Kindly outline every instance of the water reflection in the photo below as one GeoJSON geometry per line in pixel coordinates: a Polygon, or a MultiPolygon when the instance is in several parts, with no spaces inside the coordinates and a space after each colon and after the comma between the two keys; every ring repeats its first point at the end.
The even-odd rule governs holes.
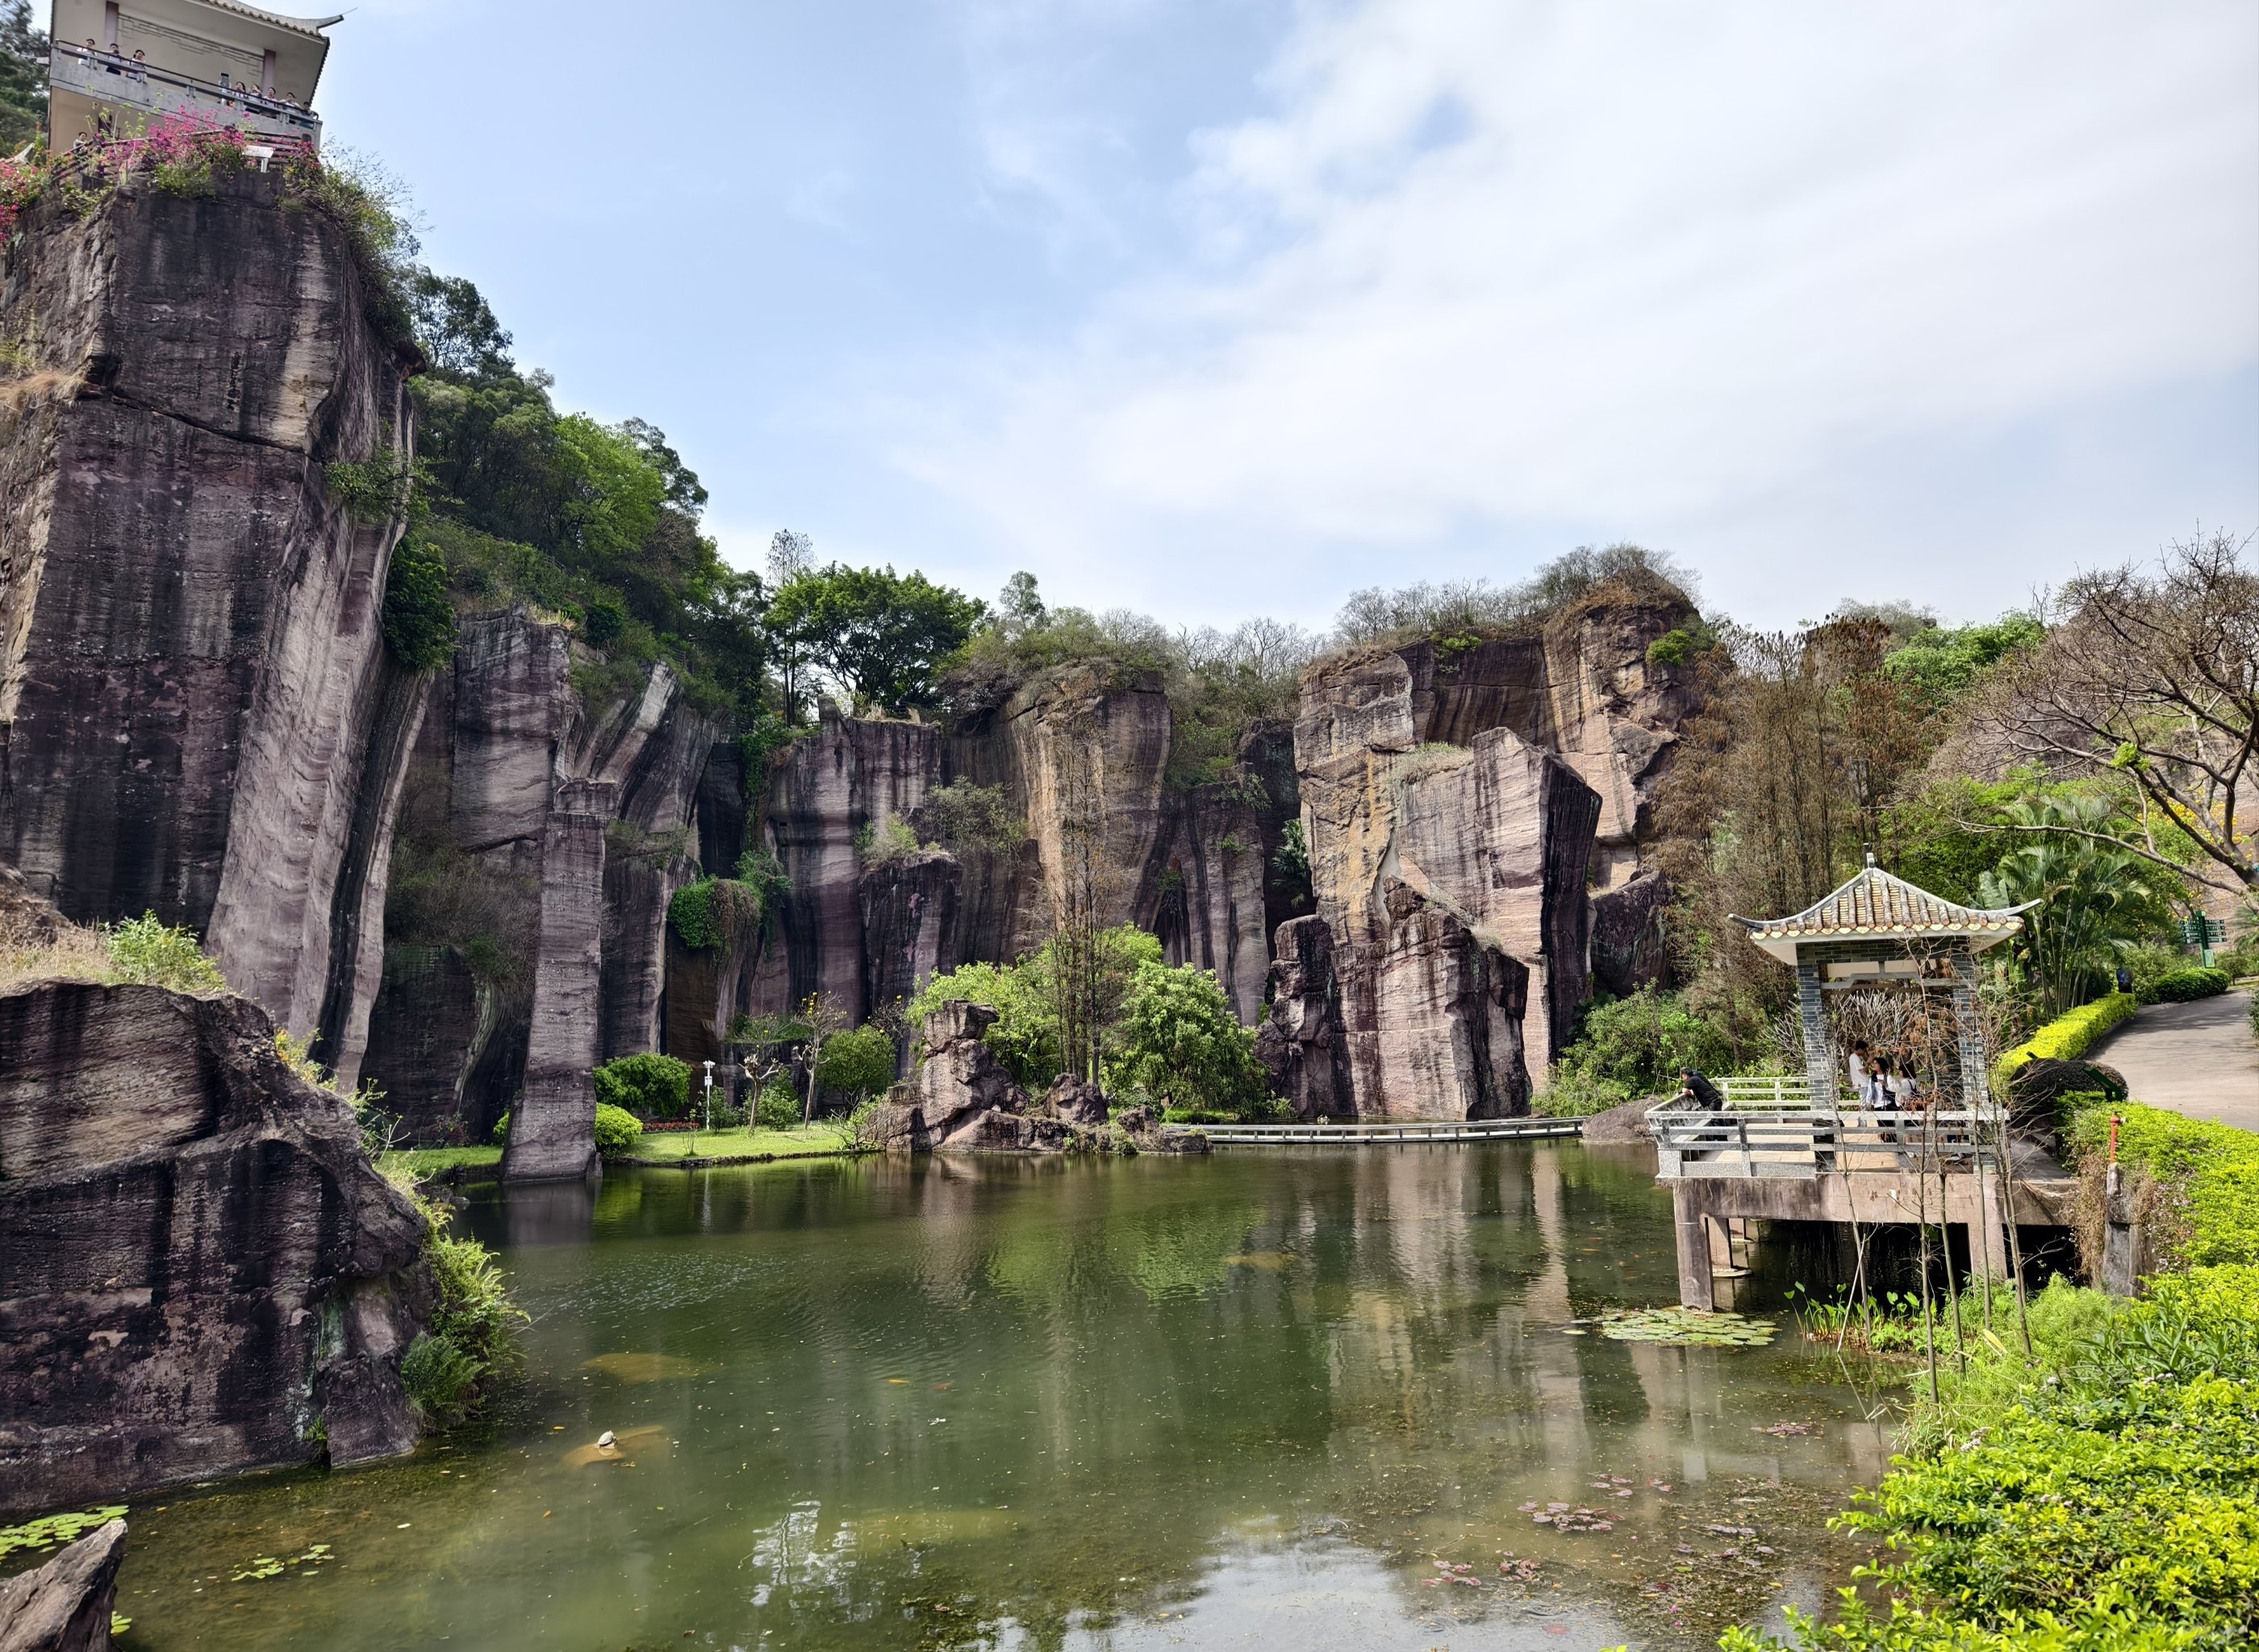
{"type": "Polygon", "coordinates": [[[351,1476],[307,1477],[137,1514],[125,1605],[145,1645],[578,1647],[695,1643],[739,1647],[1564,1646],[1708,1644],[1725,1620],[1775,1619],[1782,1599],[1816,1605],[1850,1559],[1821,1524],[1849,1485],[1880,1471],[1883,1439],[1800,1349],[1679,1349],[1571,1334],[1571,1320],[1675,1297],[1669,1207],[1643,1162],[1562,1143],[1381,1150],[1234,1152],[1203,1161],[886,1160],[613,1176],[599,1186],[488,1192],[466,1219],[505,1256],[532,1314],[533,1414],[503,1438],[351,1476]],[[340,1556],[326,1574],[233,1585],[225,1573],[301,1534],[340,1556]],[[1593,1507],[1606,1529],[1556,1531],[1530,1520],[1548,1502],[1593,1507]],[[1812,1430],[1785,1438],[1754,1432],[1785,1421],[1812,1430]]]}

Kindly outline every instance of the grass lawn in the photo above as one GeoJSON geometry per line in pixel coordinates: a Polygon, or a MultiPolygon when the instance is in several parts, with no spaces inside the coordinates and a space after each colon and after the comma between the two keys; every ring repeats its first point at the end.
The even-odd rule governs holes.
{"type": "MultiPolygon", "coordinates": [[[[632,1157],[644,1160],[669,1161],[694,1157],[740,1157],[761,1155],[828,1153],[840,1151],[840,1133],[830,1125],[818,1124],[782,1129],[743,1128],[701,1132],[652,1132],[643,1135],[632,1157]]],[[[380,1169],[403,1169],[419,1179],[463,1166],[498,1166],[503,1150],[495,1145],[397,1150],[381,1157],[380,1169]]]]}

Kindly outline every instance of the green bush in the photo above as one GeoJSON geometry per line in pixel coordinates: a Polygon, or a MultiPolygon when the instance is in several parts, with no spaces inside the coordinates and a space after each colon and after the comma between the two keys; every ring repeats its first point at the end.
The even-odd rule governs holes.
{"type": "Polygon", "coordinates": [[[196,936],[187,929],[165,925],[152,913],[103,929],[103,943],[118,979],[125,983],[153,985],[187,993],[224,993],[228,989],[217,965],[203,955],[196,936]]]}
{"type": "Polygon", "coordinates": [[[593,1077],[598,1102],[654,1120],[672,1120],[682,1116],[689,1107],[691,1069],[688,1064],[675,1057],[657,1054],[641,1054],[620,1057],[595,1068],[593,1077]]]}
{"type": "Polygon", "coordinates": [[[760,1093],[754,1107],[754,1122],[759,1128],[773,1129],[792,1129],[802,1122],[803,1104],[788,1082],[780,1078],[772,1080],[760,1093]]]}
{"type": "Polygon", "coordinates": [[[507,1145],[511,1117],[511,1112],[506,1109],[499,1116],[491,1132],[491,1141],[497,1145],[507,1145]]]}
{"type": "Polygon", "coordinates": [[[1686,1065],[1709,1074],[1723,1072],[1733,1065],[1730,1043],[1713,1023],[1685,1008],[1677,994],[1646,986],[1626,999],[1597,1001],[1586,1013],[1578,1036],[1562,1053],[1537,1108],[1556,1116],[1578,1116],[1600,1111],[1635,1098],[1675,1090],[1678,1070],[1686,1065]]]}
{"type": "Polygon", "coordinates": [[[887,1089],[894,1080],[896,1052],[894,1042],[881,1028],[869,1025],[835,1035],[823,1043],[816,1067],[817,1082],[823,1090],[863,1099],[887,1089]]]}
{"type": "Polygon", "coordinates": [[[2078,1060],[2103,1035],[2134,1014],[2140,1006],[2133,994],[2113,993],[2074,1009],[2039,1028],[2027,1041],[2002,1053],[1996,1061],[1992,1075],[1995,1087],[2005,1092],[2014,1072],[2027,1062],[2041,1058],[2078,1060]]]}
{"type": "MultiPolygon", "coordinates": [[[[1045,1089],[1062,1071],[1056,1000],[1052,992],[1052,945],[1046,946],[1015,965],[973,964],[937,974],[905,1010],[906,1024],[916,1029],[940,1002],[955,1000],[978,1002],[996,1009],[1000,1017],[983,1039],[1019,1083],[1033,1090],[1045,1089]]],[[[1097,938],[1099,982],[1097,1015],[1105,1060],[1115,1058],[1118,1022],[1137,969],[1145,963],[1159,964],[1162,950],[1157,937],[1128,923],[1099,932],[1097,938]]]]}
{"type": "Polygon", "coordinates": [[[1694,638],[1686,630],[1674,629],[1664,633],[1650,644],[1646,652],[1646,658],[1650,664],[1669,666],[1683,666],[1691,659],[1694,651],[1694,638]]]}
{"type": "Polygon", "coordinates": [[[516,1378],[523,1368],[523,1352],[516,1330],[528,1318],[511,1300],[506,1280],[490,1251],[476,1239],[448,1234],[445,1213],[417,1198],[430,1226],[424,1250],[438,1290],[438,1303],[425,1332],[412,1343],[402,1363],[402,1378],[410,1398],[431,1426],[446,1428],[483,1410],[500,1386],[516,1378]]]}
{"type": "Polygon", "coordinates": [[[600,1102],[596,1107],[594,1127],[595,1143],[602,1157],[616,1157],[632,1153],[639,1143],[644,1127],[635,1115],[618,1107],[600,1102]]]}
{"type": "Polygon", "coordinates": [[[676,890],[669,903],[667,920],[683,945],[695,951],[717,947],[721,938],[713,908],[713,888],[717,879],[709,875],[676,890]]]}
{"type": "Polygon", "coordinates": [[[391,559],[381,616],[381,630],[388,648],[404,666],[419,673],[438,670],[452,661],[457,640],[457,620],[449,591],[449,575],[445,559],[436,547],[403,541],[396,547],[391,559]]]}
{"type": "Polygon", "coordinates": [[[1108,1089],[1142,1091],[1171,1108],[1226,1117],[1249,1116],[1272,1110],[1266,1076],[1253,1057],[1254,1032],[1239,1024],[1215,973],[1191,965],[1172,968],[1155,960],[1136,968],[1115,1032],[1116,1048],[1103,1069],[1108,1089]]]}
{"type": "Polygon", "coordinates": [[[2066,1132],[2075,1153],[2084,1158],[2106,1150],[2110,1118],[2120,1119],[2118,1152],[2121,1162],[2139,1166],[2179,1192],[2188,1231],[2182,1259],[2193,1265],[2228,1263],[2259,1263],[2259,1135],[2227,1125],[2130,1102],[2085,1107],[2074,1115],[2066,1132]]]}
{"type": "Polygon", "coordinates": [[[2136,994],[2140,1001],[2146,1004],[2183,1002],[2225,993],[2231,985],[2230,976],[2224,971],[2217,968],[2187,967],[2160,976],[2136,994]]]}

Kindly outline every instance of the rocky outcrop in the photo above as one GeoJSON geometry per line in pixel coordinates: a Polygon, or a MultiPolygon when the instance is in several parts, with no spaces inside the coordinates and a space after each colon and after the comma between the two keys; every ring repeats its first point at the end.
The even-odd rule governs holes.
{"type": "Polygon", "coordinates": [[[1269,930],[1266,925],[1266,837],[1260,811],[1266,794],[1240,782],[1202,786],[1174,800],[1158,855],[1161,870],[1152,882],[1150,912],[1137,915],[1162,943],[1165,958],[1172,965],[1191,964],[1215,972],[1241,1022],[1251,1024],[1260,1017],[1270,964],[1269,930]]]}
{"type": "Polygon", "coordinates": [[[1315,915],[1287,921],[1277,929],[1272,1004],[1258,1033],[1255,1057],[1270,1074],[1275,1092],[1288,1101],[1301,1120],[1355,1117],[1355,1093],[1350,1072],[1346,1024],[1333,963],[1333,932],[1326,919],[1315,915]]]}
{"type": "Polygon", "coordinates": [[[985,1032],[999,1019],[994,1008],[967,1001],[952,1000],[938,1006],[924,1019],[923,1036],[923,1056],[911,1083],[909,1097],[935,1142],[945,1144],[971,1121],[992,1112],[1018,1114],[1027,1112],[1029,1099],[984,1041],[985,1032]]]}
{"type": "Polygon", "coordinates": [[[1063,1074],[1055,1080],[1043,1100],[1042,1113],[1068,1125],[1083,1129],[1102,1129],[1108,1122],[1108,1106],[1098,1086],[1087,1080],[1063,1074]]]}
{"type": "Polygon", "coordinates": [[[196,999],[152,987],[46,981],[0,995],[0,1513],[74,1505],[241,1470],[310,1462],[324,1451],[338,1464],[406,1451],[416,1435],[397,1365],[431,1304],[422,1216],[369,1166],[346,1102],[296,1078],[275,1054],[272,1024],[258,1008],[236,997],[196,999]]]}
{"type": "Polygon", "coordinates": [[[593,1133],[595,1100],[592,1072],[598,1062],[605,823],[610,819],[616,789],[609,782],[571,781],[560,786],[545,826],[542,851],[541,917],[524,1081],[512,1116],[502,1165],[504,1180],[552,1179],[586,1176],[599,1169],[593,1133]]]}
{"type": "Polygon", "coordinates": [[[1521,1110],[1591,995],[1595,971],[1614,992],[1660,978],[1665,885],[1642,862],[1654,788],[1692,703],[1683,671],[1646,658],[1655,639],[1695,619],[1678,595],[1621,583],[1601,587],[1541,628],[1452,650],[1431,642],[1359,651],[1322,662],[1305,677],[1295,733],[1299,791],[1322,946],[1308,923],[1284,925],[1275,936],[1272,1011],[1258,1049],[1303,1116],[1479,1116],[1521,1110]]]}
{"type": "Polygon", "coordinates": [[[1025,805],[1027,824],[1046,889],[1079,884],[1101,927],[1129,922],[1154,909],[1161,869],[1154,865],[1165,823],[1165,778],[1172,738],[1168,698],[1157,680],[1122,680],[1102,663],[1065,666],[1037,674],[1016,690],[1005,709],[1014,762],[1025,805]]]}
{"type": "Polygon", "coordinates": [[[412,444],[411,348],[390,345],[365,321],[363,279],[344,234],[322,210],[284,206],[281,173],[223,178],[210,199],[183,199],[132,175],[82,217],[49,201],[34,207],[8,251],[0,322],[35,358],[0,409],[0,854],[76,921],[110,920],[149,910],[199,930],[230,979],[296,1035],[351,1053],[375,989],[390,815],[422,704],[421,684],[392,667],[381,640],[381,609],[399,514],[359,516],[339,505],[328,468],[343,462],[386,466],[412,444]]]}
{"type": "Polygon", "coordinates": [[[116,1518],[65,1548],[63,1551],[40,1567],[0,1583],[0,1652],[106,1652],[112,1645],[112,1617],[118,1570],[124,1557],[127,1529],[125,1520],[116,1518]]]}

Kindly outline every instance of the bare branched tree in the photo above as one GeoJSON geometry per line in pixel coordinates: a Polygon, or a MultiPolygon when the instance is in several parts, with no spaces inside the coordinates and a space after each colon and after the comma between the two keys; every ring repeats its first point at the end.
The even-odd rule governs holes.
{"type": "Polygon", "coordinates": [[[2078,834],[2123,845],[2221,891],[2259,892],[2259,822],[2252,819],[2251,792],[2259,782],[2259,579],[2244,559],[2252,540],[2217,533],[2170,545],[2153,568],[2134,565],[2082,576],[2064,587],[2052,604],[2056,625],[2044,646],[2006,671],[1976,715],[1977,724],[2004,737],[2013,748],[2058,768],[2121,776],[2141,799],[2144,842],[2136,845],[2092,831],[2078,834]],[[2172,853],[2183,837],[2197,853],[2194,867],[2172,853]]]}
{"type": "Polygon", "coordinates": [[[820,990],[808,995],[802,1005],[801,1016],[809,1029],[807,1038],[807,1090],[802,1122],[813,1121],[818,1089],[818,1075],[823,1045],[831,1036],[852,1026],[853,1022],[839,995],[820,990]]]}

